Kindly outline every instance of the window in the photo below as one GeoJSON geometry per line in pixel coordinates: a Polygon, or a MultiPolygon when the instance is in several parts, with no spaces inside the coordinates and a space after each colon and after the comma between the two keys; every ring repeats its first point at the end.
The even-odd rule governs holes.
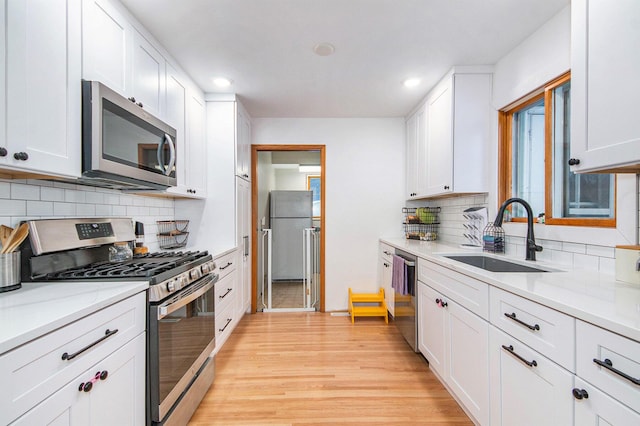
{"type": "MultiPolygon", "coordinates": [[[[499,180],[501,202],[511,197],[519,197],[529,202],[535,215],[544,213],[546,224],[588,226],[615,227],[615,174],[576,174],[570,171],[568,164],[570,152],[570,74],[567,73],[500,112],[500,163],[499,180]]],[[[511,213],[514,221],[524,220],[526,214],[521,205],[511,204],[511,213]]]]}

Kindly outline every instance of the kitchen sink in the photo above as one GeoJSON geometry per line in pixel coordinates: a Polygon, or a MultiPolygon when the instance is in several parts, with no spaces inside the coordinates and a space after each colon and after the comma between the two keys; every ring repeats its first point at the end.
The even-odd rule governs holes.
{"type": "Polygon", "coordinates": [[[481,255],[448,255],[443,257],[453,260],[472,266],[493,272],[513,272],[526,273],[549,272],[552,270],[532,266],[524,265],[492,257],[481,255]]]}

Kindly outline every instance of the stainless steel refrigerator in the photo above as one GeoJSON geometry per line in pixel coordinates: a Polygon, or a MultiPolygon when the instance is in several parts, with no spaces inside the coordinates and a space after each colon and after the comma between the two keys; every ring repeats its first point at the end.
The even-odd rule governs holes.
{"type": "Polygon", "coordinates": [[[311,228],[313,224],[312,219],[312,191],[275,190],[270,192],[270,224],[272,231],[272,280],[303,280],[303,232],[305,228],[311,228]]]}

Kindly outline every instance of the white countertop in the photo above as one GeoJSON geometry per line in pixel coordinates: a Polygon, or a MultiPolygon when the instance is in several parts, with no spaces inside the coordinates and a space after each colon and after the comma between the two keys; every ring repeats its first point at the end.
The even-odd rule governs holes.
{"type": "Polygon", "coordinates": [[[624,336],[640,341],[640,286],[617,281],[614,276],[591,271],[577,270],[570,267],[544,262],[532,262],[502,255],[490,255],[526,265],[555,269],[559,272],[519,273],[501,273],[491,272],[443,257],[444,254],[473,254],[473,251],[456,246],[433,242],[427,242],[397,238],[380,238],[381,241],[422,258],[492,285],[624,336]]]}
{"type": "Polygon", "coordinates": [[[135,294],[148,289],[148,283],[144,281],[110,282],[88,281],[70,282],[23,283],[20,289],[0,294],[0,354],[8,351],[74,321],[135,294]]]}

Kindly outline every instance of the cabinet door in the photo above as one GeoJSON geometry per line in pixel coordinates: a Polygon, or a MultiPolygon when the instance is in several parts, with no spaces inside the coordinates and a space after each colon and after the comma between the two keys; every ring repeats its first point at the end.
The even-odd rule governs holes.
{"type": "Polygon", "coordinates": [[[580,160],[579,164],[571,167],[573,171],[610,170],[635,164],[634,173],[640,170],[640,122],[637,118],[637,99],[640,92],[640,56],[636,54],[640,43],[640,26],[637,21],[640,14],[640,2],[633,0],[606,1],[602,0],[574,0],[571,5],[572,19],[572,76],[571,157],[580,160]]]}
{"type": "Polygon", "coordinates": [[[166,71],[164,58],[141,34],[134,30],[132,85],[132,90],[131,92],[137,103],[142,103],[145,110],[159,118],[164,118],[163,104],[165,95],[165,75],[166,71]]]}
{"type": "Polygon", "coordinates": [[[584,381],[580,378],[576,376],[575,381],[575,389],[583,393],[586,392],[587,397],[577,398],[574,399],[575,416],[575,425],[640,425],[640,413],[634,411],[623,405],[606,394],[594,386],[584,381]]]}
{"type": "Polygon", "coordinates": [[[237,104],[237,122],[236,145],[236,175],[246,179],[250,179],[251,126],[249,115],[239,102],[237,104]]]}
{"type": "Polygon", "coordinates": [[[186,171],[186,183],[192,195],[205,197],[207,188],[207,151],[205,135],[205,105],[203,100],[194,92],[188,91],[186,108],[187,114],[187,130],[186,134],[187,140],[187,159],[188,163],[185,167],[186,171]]]}
{"type": "Polygon", "coordinates": [[[453,191],[453,140],[452,127],[453,89],[452,78],[447,78],[433,91],[427,100],[427,122],[426,141],[427,145],[426,186],[426,195],[434,195],[453,191]]]}
{"type": "Polygon", "coordinates": [[[449,315],[448,324],[448,337],[447,346],[450,352],[447,370],[447,383],[452,390],[474,418],[482,425],[489,424],[489,402],[488,345],[488,333],[489,323],[449,299],[446,309],[449,315]]]}
{"type": "Polygon", "coordinates": [[[241,292],[239,314],[240,318],[251,306],[251,259],[250,255],[251,251],[250,225],[251,219],[251,210],[250,206],[251,194],[250,182],[241,178],[236,178],[237,192],[237,242],[240,249],[238,254],[239,258],[239,279],[241,292]]]}
{"type": "Polygon", "coordinates": [[[145,334],[143,333],[88,370],[21,417],[13,424],[18,425],[44,424],[67,425],[145,425],[145,334]],[[88,392],[78,391],[81,384],[91,382],[97,373],[106,372],[105,380],[96,380],[88,392]]]}
{"type": "Polygon", "coordinates": [[[394,314],[394,290],[391,285],[392,277],[392,264],[384,258],[380,258],[379,263],[379,287],[383,287],[385,294],[385,300],[387,307],[388,312],[393,316],[394,314]]]}
{"type": "Polygon", "coordinates": [[[187,187],[187,182],[188,162],[187,158],[188,144],[186,126],[187,128],[187,91],[183,77],[171,64],[166,63],[166,76],[165,119],[168,124],[176,129],[176,147],[177,187],[187,187]]]}
{"type": "Polygon", "coordinates": [[[573,386],[573,375],[545,357],[495,327],[490,326],[489,353],[491,415],[491,425],[515,425],[523,426],[556,425],[561,426],[573,424],[573,398],[570,391],[573,386]]]}
{"type": "Polygon", "coordinates": [[[424,105],[406,120],[406,183],[407,199],[418,198],[426,193],[426,157],[427,153],[426,140],[426,117],[424,105]]]}
{"type": "Polygon", "coordinates": [[[80,175],[80,120],[81,30],[81,6],[79,0],[8,0],[6,4],[6,114],[6,140],[8,155],[0,159],[10,166],[40,172],[76,177],[80,175]]]}
{"type": "Polygon", "coordinates": [[[420,351],[429,362],[430,368],[446,381],[447,361],[448,352],[445,343],[448,326],[448,315],[445,308],[435,300],[443,301],[444,297],[422,282],[418,282],[419,295],[418,320],[418,343],[420,351]]]}
{"type": "Polygon", "coordinates": [[[83,0],[82,9],[82,78],[89,80],[96,80],[101,82],[124,96],[130,96],[131,88],[131,60],[133,28],[122,14],[107,0],[83,0]]]}
{"type": "Polygon", "coordinates": [[[8,154],[6,142],[7,142],[6,136],[6,83],[6,55],[6,12],[7,0],[0,0],[0,20],[3,24],[3,31],[0,31],[0,164],[4,164],[6,157],[8,154]]]}

